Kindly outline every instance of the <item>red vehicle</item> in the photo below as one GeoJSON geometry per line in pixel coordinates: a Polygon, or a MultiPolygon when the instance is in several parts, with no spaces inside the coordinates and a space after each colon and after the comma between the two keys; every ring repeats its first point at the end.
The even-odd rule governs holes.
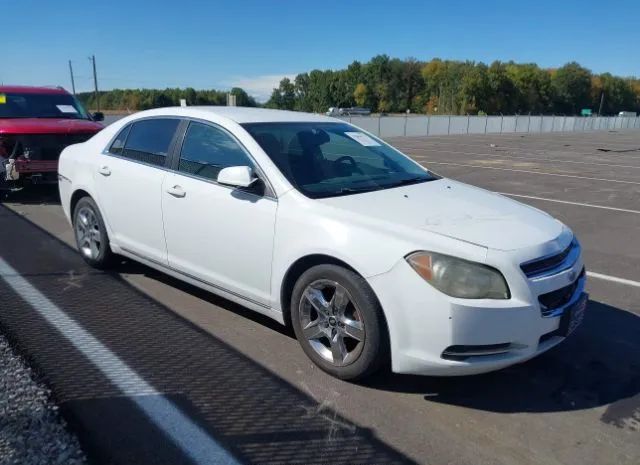
{"type": "Polygon", "coordinates": [[[57,169],[59,155],[66,146],[85,141],[104,127],[96,121],[101,121],[104,117],[102,113],[89,114],[75,98],[61,87],[52,87],[0,86],[0,189],[12,189],[22,187],[26,181],[33,183],[57,182],[57,169]]]}

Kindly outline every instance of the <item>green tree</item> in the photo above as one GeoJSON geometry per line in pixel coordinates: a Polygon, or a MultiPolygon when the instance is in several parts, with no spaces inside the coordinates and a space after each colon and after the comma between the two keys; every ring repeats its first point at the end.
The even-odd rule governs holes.
{"type": "Polygon", "coordinates": [[[257,106],[255,99],[247,94],[242,88],[235,87],[230,90],[230,94],[234,95],[236,98],[236,105],[239,106],[249,107],[253,107],[257,106]]]}
{"type": "Polygon", "coordinates": [[[517,113],[541,113],[545,112],[551,108],[551,79],[548,72],[539,68],[536,64],[517,64],[510,62],[506,67],[507,76],[509,77],[514,91],[512,96],[513,104],[512,109],[517,113]]]}
{"type": "MultiPolygon", "coordinates": [[[[366,63],[355,61],[342,70],[315,70],[298,74],[294,80],[283,79],[274,90],[266,106],[273,108],[291,109],[312,112],[324,112],[330,107],[357,105],[384,112],[402,112],[407,111],[446,114],[475,114],[481,112],[489,114],[540,113],[576,113],[587,107],[597,110],[602,94],[604,98],[603,114],[615,114],[620,111],[640,111],[640,79],[614,76],[609,73],[597,75],[575,63],[569,63],[556,70],[544,69],[533,63],[494,62],[489,65],[468,61],[443,60],[436,58],[424,63],[413,58],[402,60],[379,54],[366,63]]],[[[189,105],[226,105],[226,91],[170,88],[166,89],[117,89],[100,92],[101,108],[131,111],[167,105],[177,105],[183,97],[189,105]]],[[[230,93],[236,95],[237,105],[250,106],[258,104],[241,88],[233,88],[230,93]]],[[[91,93],[82,93],[77,96],[89,108],[96,108],[95,96],[91,93]]]]}
{"type": "Polygon", "coordinates": [[[294,110],[296,105],[296,90],[294,85],[289,78],[283,78],[280,82],[278,88],[273,89],[271,97],[265,106],[272,108],[291,110],[294,110]]]}
{"type": "Polygon", "coordinates": [[[589,70],[581,66],[574,61],[563,66],[551,74],[551,83],[554,94],[554,107],[558,112],[570,114],[574,114],[579,113],[580,109],[588,107],[590,102],[591,80],[591,74],[589,70]]]}
{"type": "Polygon", "coordinates": [[[355,88],[353,95],[355,101],[358,106],[364,107],[367,101],[368,95],[368,89],[364,83],[358,83],[355,88]]]}

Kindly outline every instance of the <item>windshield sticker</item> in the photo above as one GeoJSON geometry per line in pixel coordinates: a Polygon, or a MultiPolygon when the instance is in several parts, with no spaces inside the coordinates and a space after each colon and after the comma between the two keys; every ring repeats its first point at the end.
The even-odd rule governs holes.
{"type": "Polygon", "coordinates": [[[70,105],[56,105],[56,106],[60,112],[65,113],[78,113],[77,109],[74,106],[70,105]]]}
{"type": "Polygon", "coordinates": [[[6,104],[6,95],[4,94],[0,94],[0,104],[6,104]]]}
{"type": "Polygon", "coordinates": [[[380,146],[381,144],[376,141],[372,138],[366,134],[359,132],[345,132],[344,134],[351,138],[359,143],[364,146],[380,146]]]}

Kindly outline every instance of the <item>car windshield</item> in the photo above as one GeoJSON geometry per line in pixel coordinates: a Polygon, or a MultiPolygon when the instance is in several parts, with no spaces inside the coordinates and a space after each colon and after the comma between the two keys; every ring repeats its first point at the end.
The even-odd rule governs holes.
{"type": "Polygon", "coordinates": [[[89,115],[82,105],[72,96],[68,94],[56,93],[46,94],[24,93],[6,93],[0,92],[0,118],[53,118],[76,119],[90,119],[89,115]]]}
{"type": "Polygon", "coordinates": [[[379,140],[346,123],[286,123],[249,123],[242,125],[254,138],[292,184],[305,195],[312,198],[321,198],[360,193],[431,181],[437,177],[390,146],[379,140]]]}

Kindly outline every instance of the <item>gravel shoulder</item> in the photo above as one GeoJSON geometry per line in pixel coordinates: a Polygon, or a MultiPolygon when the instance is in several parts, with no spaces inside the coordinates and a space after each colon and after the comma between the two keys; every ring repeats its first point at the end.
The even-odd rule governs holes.
{"type": "Polygon", "coordinates": [[[79,465],[87,463],[76,437],[67,430],[66,424],[60,415],[57,406],[52,402],[49,389],[37,381],[36,376],[21,357],[13,350],[4,336],[0,333],[0,465],[59,465],[79,465]]]}

